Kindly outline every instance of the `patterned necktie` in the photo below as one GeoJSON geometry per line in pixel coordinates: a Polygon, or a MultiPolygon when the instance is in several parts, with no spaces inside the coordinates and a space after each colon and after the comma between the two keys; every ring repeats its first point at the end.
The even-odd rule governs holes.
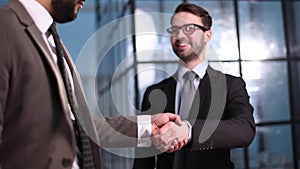
{"type": "MultiPolygon", "coordinates": [[[[64,55],[64,51],[58,34],[56,30],[56,25],[57,24],[53,23],[48,30],[50,34],[52,34],[56,48],[57,63],[61,73],[63,79],[67,94],[69,103],[72,111],[75,117],[77,120],[76,113],[76,111],[77,103],[74,91],[72,86],[70,77],[69,77],[65,62],[64,55]]],[[[81,146],[82,154],[82,159],[80,159],[80,154],[78,155],[79,159],[79,161],[82,160],[83,166],[84,169],[94,169],[93,154],[92,156],[91,146],[89,140],[89,138],[79,122],[76,120],[75,124],[74,125],[75,131],[77,128],[79,135],[77,141],[78,146],[82,145],[81,146]]]]}
{"type": "Polygon", "coordinates": [[[179,114],[181,118],[181,119],[185,120],[188,119],[190,112],[191,106],[196,92],[196,88],[194,85],[194,80],[196,77],[196,73],[192,71],[188,71],[184,74],[183,78],[183,82],[184,81],[181,93],[180,102],[180,109],[179,114]]]}

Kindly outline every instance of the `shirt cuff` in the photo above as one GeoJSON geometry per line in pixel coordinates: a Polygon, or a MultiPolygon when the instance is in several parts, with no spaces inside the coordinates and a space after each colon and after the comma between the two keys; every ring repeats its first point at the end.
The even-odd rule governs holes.
{"type": "Polygon", "coordinates": [[[151,141],[150,139],[152,131],[151,116],[149,115],[140,115],[136,117],[138,118],[137,119],[138,137],[137,147],[150,147],[151,145],[151,141]]]}
{"type": "Polygon", "coordinates": [[[186,122],[189,128],[188,142],[189,141],[190,141],[192,137],[192,127],[189,121],[185,120],[183,121],[186,122]]]}

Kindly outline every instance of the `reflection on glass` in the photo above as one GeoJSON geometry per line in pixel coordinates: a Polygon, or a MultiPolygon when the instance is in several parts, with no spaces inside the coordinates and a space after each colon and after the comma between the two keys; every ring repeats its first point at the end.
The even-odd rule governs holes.
{"type": "Polygon", "coordinates": [[[138,8],[135,13],[135,27],[136,43],[137,61],[152,61],[159,60],[157,61],[173,60],[177,60],[177,57],[172,56],[173,52],[171,48],[170,40],[168,35],[166,31],[167,27],[170,25],[170,21],[171,15],[166,13],[160,13],[146,12],[138,8]],[[163,55],[161,51],[165,51],[171,54],[163,55]],[[147,50],[147,53],[143,52],[147,50]],[[142,54],[139,53],[142,52],[142,54]]]}
{"type": "Polygon", "coordinates": [[[177,63],[169,63],[165,64],[139,64],[138,67],[138,79],[140,95],[140,103],[141,101],[144,93],[147,87],[164,79],[173,75],[176,71],[178,66],[177,63]]]}
{"type": "Polygon", "coordinates": [[[254,112],[256,123],[268,121],[289,120],[290,118],[289,95],[287,68],[286,62],[262,62],[256,61],[254,62],[242,62],[242,73],[247,85],[247,89],[249,93],[251,103],[254,107],[254,112]]]}
{"type": "Polygon", "coordinates": [[[213,68],[222,72],[228,74],[239,77],[240,76],[239,69],[239,63],[237,62],[209,62],[209,65],[213,67],[213,68]]]}
{"type": "Polygon", "coordinates": [[[136,37],[136,49],[138,53],[137,56],[137,61],[157,61],[176,60],[178,59],[171,54],[173,53],[166,30],[169,27],[171,15],[176,6],[182,2],[180,1],[148,1],[138,0],[134,3],[136,3],[136,14],[144,14],[140,17],[136,17],[135,24],[136,32],[138,33],[136,37]],[[169,54],[165,55],[161,54],[168,52],[169,54]],[[144,52],[147,51],[147,54],[144,52]],[[142,54],[139,53],[142,52],[142,54]]]}
{"type": "Polygon", "coordinates": [[[239,20],[240,30],[241,57],[242,59],[249,60],[256,60],[274,58],[282,58],[286,57],[286,48],[285,43],[281,5],[281,1],[238,1],[239,20]]]}
{"type": "Polygon", "coordinates": [[[135,3],[136,8],[138,9],[142,9],[146,12],[160,12],[172,14],[177,5],[178,5],[183,2],[182,1],[182,0],[147,0],[136,0],[135,3]]]}
{"type": "Polygon", "coordinates": [[[296,132],[296,139],[297,147],[296,145],[298,156],[298,161],[297,159],[299,165],[300,163],[300,155],[299,157],[300,153],[300,144],[299,146],[300,140],[300,123],[296,123],[295,125],[297,126],[295,127],[296,131],[295,134],[296,132]]]}
{"type": "Polygon", "coordinates": [[[232,149],[231,152],[231,159],[234,164],[234,168],[237,169],[245,169],[244,153],[244,149],[242,148],[235,148],[237,149],[232,149]]]}
{"type": "Polygon", "coordinates": [[[256,136],[249,149],[250,167],[252,169],[293,169],[293,156],[291,136],[291,130],[290,126],[283,125],[281,126],[277,126],[257,127],[257,131],[256,136]]]}

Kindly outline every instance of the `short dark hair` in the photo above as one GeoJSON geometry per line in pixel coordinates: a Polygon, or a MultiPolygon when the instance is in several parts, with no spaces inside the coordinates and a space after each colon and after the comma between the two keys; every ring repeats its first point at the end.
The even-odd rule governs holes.
{"type": "MultiPolygon", "coordinates": [[[[201,19],[202,17],[202,22],[206,28],[211,29],[212,23],[212,18],[209,13],[208,11],[201,7],[191,3],[187,2],[183,2],[183,3],[176,7],[173,17],[176,13],[183,12],[188,12],[200,17],[201,19]]],[[[173,18],[172,16],[171,21],[173,18]]]]}

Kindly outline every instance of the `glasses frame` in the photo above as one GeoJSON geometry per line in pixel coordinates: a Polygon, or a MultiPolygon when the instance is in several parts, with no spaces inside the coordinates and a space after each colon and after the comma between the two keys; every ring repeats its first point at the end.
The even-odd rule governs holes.
{"type": "Polygon", "coordinates": [[[209,29],[203,26],[197,24],[191,23],[190,24],[186,24],[181,26],[174,26],[167,28],[167,33],[168,31],[169,35],[173,37],[178,35],[180,31],[181,30],[182,30],[184,34],[189,35],[193,33],[194,33],[195,29],[194,27],[194,30],[191,32],[186,32],[186,29],[187,27],[192,25],[199,28],[200,29],[204,32],[209,30],[209,29]],[[172,29],[173,29],[176,28],[178,30],[177,33],[173,34],[175,33],[172,33],[172,29]]]}

